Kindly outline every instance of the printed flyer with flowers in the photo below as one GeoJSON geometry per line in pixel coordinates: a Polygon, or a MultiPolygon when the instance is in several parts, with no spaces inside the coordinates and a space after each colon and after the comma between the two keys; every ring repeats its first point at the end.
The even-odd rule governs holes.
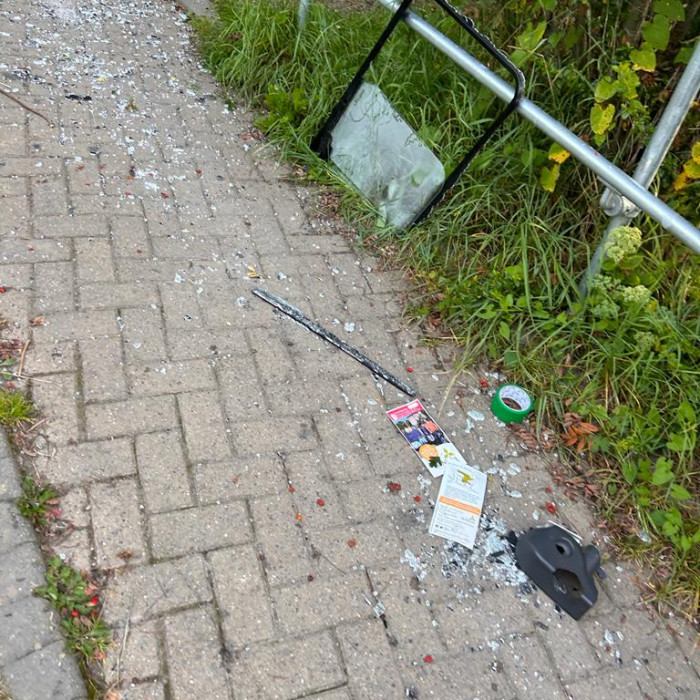
{"type": "Polygon", "coordinates": [[[439,477],[443,475],[447,466],[466,467],[467,463],[443,431],[429,415],[419,400],[415,400],[386,412],[392,422],[407,441],[433,477],[439,477]]]}

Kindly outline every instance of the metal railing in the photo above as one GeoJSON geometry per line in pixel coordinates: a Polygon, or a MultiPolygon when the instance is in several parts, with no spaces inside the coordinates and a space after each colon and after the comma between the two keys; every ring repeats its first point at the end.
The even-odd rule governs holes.
{"type": "MultiPolygon", "coordinates": [[[[564,148],[574,157],[599,176],[608,188],[618,195],[625,198],[639,209],[647,214],[696,253],[700,253],[700,231],[691,223],[646,189],[656,171],[644,167],[644,177],[640,176],[638,182],[628,175],[530,100],[522,97],[515,111],[564,148]]],[[[504,101],[510,102],[514,95],[514,88],[421,17],[407,10],[401,18],[407,26],[434,46],[475,79],[504,101]]],[[[700,82],[700,41],[684,76],[689,92],[697,93],[700,82]]],[[[393,0],[377,0],[388,10],[396,13],[401,3],[393,0]]],[[[659,164],[668,149],[666,145],[653,160],[659,164]]],[[[666,135],[662,132],[658,138],[660,144],[666,135]]]]}

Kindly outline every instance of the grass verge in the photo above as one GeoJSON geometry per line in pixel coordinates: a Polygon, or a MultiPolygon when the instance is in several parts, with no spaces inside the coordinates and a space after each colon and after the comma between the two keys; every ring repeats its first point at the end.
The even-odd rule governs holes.
{"type": "MultiPolygon", "coordinates": [[[[643,219],[643,234],[627,227],[613,235],[602,271],[587,299],[581,298],[577,285],[605,223],[597,204],[599,185],[586,169],[572,163],[554,195],[539,186],[550,143],[534,127],[513,118],[480,155],[446,201],[428,221],[401,238],[384,226],[368,205],[348,189],[343,190],[343,205],[367,242],[386,250],[411,272],[418,285],[417,300],[410,311],[418,320],[438,317],[464,348],[464,364],[487,360],[537,395],[537,422],[561,427],[571,436],[571,415],[600,427],[565,453],[576,471],[591,473],[581,460],[594,466],[597,504],[619,549],[649,565],[649,596],[664,601],[695,619],[700,598],[700,530],[697,433],[700,422],[700,261],[652,222],[643,219]]],[[[388,18],[383,10],[343,14],[314,3],[302,35],[296,30],[296,3],[289,0],[219,0],[217,21],[196,20],[202,56],[220,82],[265,111],[257,125],[318,183],[340,183],[338,176],[310,152],[309,144],[388,18]]],[[[449,170],[494,112],[494,99],[429,46],[401,27],[369,74],[369,80],[378,84],[449,170]]],[[[529,93],[546,110],[578,133],[587,132],[593,80],[606,53],[605,36],[589,27],[588,38],[565,53],[555,46],[543,59],[544,49],[520,53],[519,61],[528,78],[529,93]]],[[[459,34],[443,16],[424,8],[430,22],[459,42],[459,34]]],[[[660,180],[669,182],[681,155],[669,157],[660,180]]],[[[599,21],[604,28],[619,21],[611,8],[599,21]]],[[[481,29],[497,28],[498,12],[481,29]]]]}

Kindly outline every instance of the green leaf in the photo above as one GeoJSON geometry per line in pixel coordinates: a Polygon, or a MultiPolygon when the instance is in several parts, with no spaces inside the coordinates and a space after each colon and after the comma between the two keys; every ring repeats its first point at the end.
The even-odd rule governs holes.
{"type": "Polygon", "coordinates": [[[695,424],[696,422],[696,414],[691,404],[687,400],[683,400],[680,404],[677,410],[677,418],[682,422],[686,423],[695,424]]]}
{"type": "Polygon", "coordinates": [[[519,362],[519,356],[517,351],[511,350],[507,350],[504,354],[504,363],[506,367],[512,369],[518,366],[519,362]]]}
{"type": "Polygon", "coordinates": [[[622,474],[628,484],[633,484],[636,479],[638,470],[637,465],[628,461],[627,463],[623,463],[621,468],[622,474]]]}
{"type": "Polygon", "coordinates": [[[510,328],[504,320],[499,323],[499,332],[501,336],[507,340],[510,340],[511,334],[510,328]]]}
{"type": "Polygon", "coordinates": [[[687,500],[692,498],[692,496],[688,490],[679,484],[673,483],[670,487],[670,496],[676,500],[687,500]]]}
{"type": "Polygon", "coordinates": [[[647,72],[653,72],[656,68],[656,55],[652,49],[641,49],[639,50],[635,49],[630,52],[630,58],[634,65],[634,70],[641,70],[647,72]]]}
{"type": "Polygon", "coordinates": [[[524,277],[524,272],[522,264],[515,265],[504,267],[504,273],[506,276],[514,281],[521,281],[524,277]]]}
{"type": "Polygon", "coordinates": [[[572,26],[568,31],[564,39],[564,46],[566,50],[570,50],[581,40],[585,33],[585,29],[581,26],[572,26]]]}
{"type": "Polygon", "coordinates": [[[658,528],[662,527],[666,520],[667,516],[667,511],[658,509],[649,512],[649,517],[653,524],[658,528]]]}
{"type": "Polygon", "coordinates": [[[693,159],[686,162],[683,169],[685,174],[691,179],[700,179],[700,164],[693,159]]]}
{"type": "Polygon", "coordinates": [[[541,169],[539,181],[543,189],[551,193],[555,191],[556,184],[559,177],[560,167],[558,164],[554,164],[550,167],[544,167],[541,169]]]}
{"type": "Polygon", "coordinates": [[[658,50],[666,50],[670,36],[670,23],[669,18],[662,14],[656,14],[653,18],[651,22],[646,22],[642,28],[642,35],[644,39],[650,46],[650,48],[658,50]]]}
{"type": "Polygon", "coordinates": [[[695,47],[691,44],[683,47],[678,51],[673,63],[680,64],[688,64],[692,56],[695,47]]]}
{"type": "Polygon", "coordinates": [[[546,20],[543,20],[533,27],[532,23],[528,23],[528,28],[517,37],[516,40],[517,47],[527,52],[531,52],[535,50],[542,39],[547,26],[546,20]]]}
{"type": "Polygon", "coordinates": [[[677,536],[679,529],[678,525],[671,520],[667,519],[662,528],[662,532],[668,537],[673,540],[677,536]]]}
{"type": "Polygon", "coordinates": [[[674,476],[672,464],[669,460],[663,458],[659,458],[656,463],[654,471],[651,479],[651,483],[658,486],[663,485],[673,480],[674,476]]]}
{"type": "Polygon", "coordinates": [[[692,160],[699,164],[700,164],[700,139],[693,144],[691,152],[691,156],[692,160]]]}
{"type": "Polygon", "coordinates": [[[512,62],[518,67],[523,67],[527,61],[529,57],[528,52],[520,49],[516,49],[510,54],[510,58],[512,62]]]}
{"type": "Polygon", "coordinates": [[[626,270],[630,270],[635,269],[644,262],[644,256],[637,254],[627,256],[622,262],[621,265],[626,270]]]}
{"type": "Polygon", "coordinates": [[[557,3],[557,0],[539,0],[540,4],[544,10],[552,12],[556,7],[557,3]]]}
{"type": "Polygon", "coordinates": [[[676,433],[670,433],[670,440],[666,443],[666,447],[670,450],[674,452],[681,453],[686,450],[686,440],[684,435],[676,433]]]}
{"type": "Polygon", "coordinates": [[[681,0],[655,0],[653,4],[653,9],[655,13],[665,16],[667,18],[671,21],[683,21],[685,18],[685,10],[681,0]]]}
{"type": "Polygon", "coordinates": [[[629,62],[622,62],[616,69],[618,77],[617,81],[620,87],[619,89],[623,97],[629,100],[637,97],[637,88],[641,85],[641,80],[639,76],[635,71],[629,62]]]}
{"type": "Polygon", "coordinates": [[[489,320],[497,316],[498,312],[492,308],[490,308],[478,313],[477,312],[477,317],[485,320],[489,320]]]}
{"type": "Polygon", "coordinates": [[[621,87],[620,82],[606,77],[600,80],[596,86],[594,94],[595,100],[598,102],[606,102],[616,94],[621,87]]]}
{"type": "Polygon", "coordinates": [[[562,164],[570,157],[570,153],[564,148],[562,146],[555,142],[550,147],[548,154],[548,159],[558,164],[562,164]]]}
{"type": "Polygon", "coordinates": [[[595,104],[592,108],[590,114],[590,121],[591,127],[595,135],[600,136],[604,135],[609,129],[612,123],[615,113],[615,107],[611,103],[604,108],[600,104],[595,104]]]}

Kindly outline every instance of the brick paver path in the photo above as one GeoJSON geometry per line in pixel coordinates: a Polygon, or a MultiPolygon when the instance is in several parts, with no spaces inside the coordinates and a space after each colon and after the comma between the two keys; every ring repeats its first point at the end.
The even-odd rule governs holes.
{"type": "Polygon", "coordinates": [[[629,568],[610,565],[599,603],[580,624],[558,613],[547,599],[522,587],[507,555],[496,551],[505,531],[545,523],[544,501],[556,500],[560,518],[590,541],[594,533],[584,506],[544,492],[552,483],[543,462],[523,452],[490,417],[487,399],[468,376],[451,387],[448,368],[401,319],[397,295],[404,285],[312,216],[312,195],[283,180],[273,158],[251,135],[248,114],[229,111],[194,55],[184,15],[168,2],[152,0],[3,0],[0,6],[0,82],[57,124],[55,129],[0,95],[0,283],[11,288],[0,298],[1,312],[15,323],[13,334],[33,340],[26,367],[35,401],[48,418],[35,468],[63,490],[62,509],[77,529],[56,548],[80,567],[110,570],[103,616],[114,626],[117,645],[105,664],[106,677],[129,699],[200,700],[315,697],[325,700],[404,698],[470,699],[641,698],[691,697],[699,679],[683,655],[691,653],[692,635],[676,637],[639,607],[629,568]],[[469,461],[491,471],[484,531],[471,560],[426,533],[436,489],[382,413],[406,398],[251,295],[254,284],[282,295],[396,373],[415,382],[469,461]],[[384,622],[374,614],[378,602],[386,609],[384,622]],[[399,493],[387,490],[389,480],[403,484],[399,493]],[[44,316],[45,324],[29,327],[34,316],[44,316]]]}

